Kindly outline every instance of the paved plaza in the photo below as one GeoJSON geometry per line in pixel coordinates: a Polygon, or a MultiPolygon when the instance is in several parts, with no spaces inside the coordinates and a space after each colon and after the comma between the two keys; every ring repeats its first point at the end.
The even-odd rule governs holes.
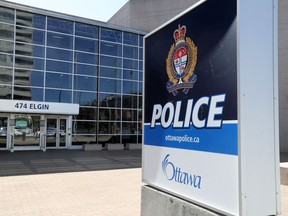
{"type": "MultiPolygon", "coordinates": [[[[72,151],[58,151],[36,152],[18,152],[12,153],[0,152],[0,215],[3,216],[115,216],[135,216],[140,215],[141,191],[141,151],[116,151],[110,152],[106,151],[96,152],[72,151]]],[[[288,216],[288,186],[281,186],[283,216],[288,216]]]]}

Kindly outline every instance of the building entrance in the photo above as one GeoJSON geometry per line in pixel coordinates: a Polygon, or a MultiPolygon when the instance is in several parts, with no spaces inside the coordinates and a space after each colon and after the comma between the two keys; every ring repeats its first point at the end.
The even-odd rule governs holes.
{"type": "Polygon", "coordinates": [[[8,117],[6,116],[0,116],[0,149],[6,149],[7,147],[7,131],[8,117]]]}
{"type": "Polygon", "coordinates": [[[67,138],[69,134],[67,134],[68,128],[67,129],[67,124],[68,118],[62,117],[47,117],[45,121],[46,123],[46,135],[45,133],[46,141],[46,147],[47,149],[52,148],[67,148],[67,138]]]}

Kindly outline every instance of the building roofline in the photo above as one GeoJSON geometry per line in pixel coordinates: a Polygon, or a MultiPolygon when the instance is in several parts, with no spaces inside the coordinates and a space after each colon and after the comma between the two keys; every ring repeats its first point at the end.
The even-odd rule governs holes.
{"type": "Polygon", "coordinates": [[[45,9],[37,8],[38,7],[29,6],[17,3],[5,1],[6,0],[0,0],[0,3],[2,7],[13,8],[11,9],[21,10],[42,15],[50,16],[62,19],[70,20],[87,24],[101,26],[99,27],[111,28],[117,30],[144,35],[146,35],[148,32],[141,31],[136,29],[129,28],[121,26],[114,25],[104,22],[78,16],[74,15],[70,15],[65,13],[58,12],[45,9]]]}

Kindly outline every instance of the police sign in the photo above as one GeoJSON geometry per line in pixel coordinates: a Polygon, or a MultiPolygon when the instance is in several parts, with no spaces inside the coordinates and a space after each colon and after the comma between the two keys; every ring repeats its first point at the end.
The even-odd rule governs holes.
{"type": "Polygon", "coordinates": [[[144,57],[145,61],[144,86],[144,130],[143,163],[143,181],[149,184],[192,201],[201,205],[225,214],[238,215],[242,214],[242,193],[241,189],[243,174],[246,168],[241,168],[242,160],[241,153],[241,124],[242,116],[240,103],[246,99],[239,99],[239,77],[240,77],[237,34],[239,31],[236,0],[209,0],[200,2],[169,22],[147,35],[144,42],[145,52],[144,57]]]}

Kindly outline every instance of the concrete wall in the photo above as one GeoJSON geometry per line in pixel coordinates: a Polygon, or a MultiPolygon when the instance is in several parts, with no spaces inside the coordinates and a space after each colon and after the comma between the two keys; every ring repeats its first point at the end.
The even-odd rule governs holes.
{"type": "MultiPolygon", "coordinates": [[[[127,4],[114,15],[108,22],[113,24],[150,32],[159,26],[180,13],[198,1],[199,0],[130,0],[127,4]]],[[[279,30],[278,34],[279,46],[278,52],[279,56],[279,107],[280,151],[283,152],[288,152],[288,11],[288,0],[278,0],[279,8],[278,12],[279,14],[279,30]]]]}

